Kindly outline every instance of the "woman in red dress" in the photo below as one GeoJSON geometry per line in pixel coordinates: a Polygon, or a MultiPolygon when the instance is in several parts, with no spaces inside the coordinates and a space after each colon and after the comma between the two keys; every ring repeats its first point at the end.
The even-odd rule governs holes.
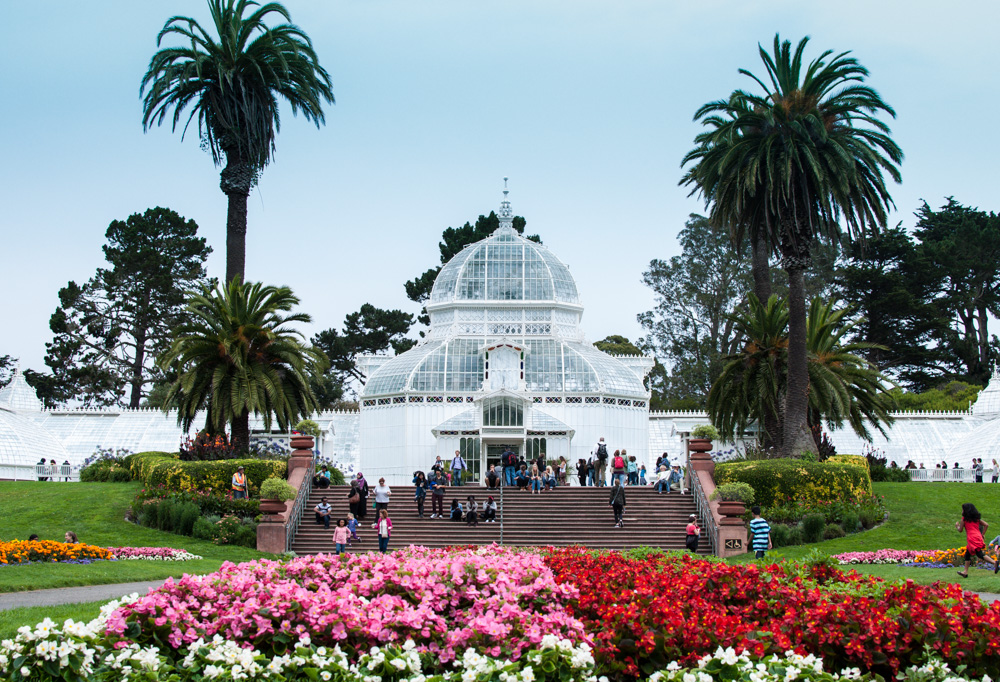
{"type": "MultiPolygon", "coordinates": [[[[956,529],[960,532],[965,531],[967,539],[967,544],[964,559],[964,570],[957,573],[962,577],[968,577],[968,572],[974,557],[985,560],[985,542],[983,534],[988,528],[988,523],[981,518],[981,514],[972,503],[964,503],[962,507],[962,518],[956,522],[956,529]]],[[[995,574],[1000,568],[1000,557],[994,563],[995,574]]]]}

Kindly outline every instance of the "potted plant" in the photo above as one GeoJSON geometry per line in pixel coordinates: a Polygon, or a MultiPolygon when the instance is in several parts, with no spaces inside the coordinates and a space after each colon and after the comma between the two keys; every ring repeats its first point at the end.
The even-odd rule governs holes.
{"type": "Polygon", "coordinates": [[[719,513],[724,516],[731,517],[738,517],[744,514],[747,506],[751,505],[755,498],[754,490],[749,484],[741,482],[721,484],[712,494],[710,499],[719,499],[719,513]]]}
{"type": "Polygon", "coordinates": [[[267,479],[261,484],[260,491],[260,513],[273,515],[284,512],[286,507],[285,502],[294,499],[297,493],[296,489],[285,480],[272,476],[267,479]]]}
{"type": "Polygon", "coordinates": [[[712,441],[720,438],[719,434],[716,428],[710,424],[697,425],[692,429],[689,441],[689,449],[693,452],[708,452],[712,447],[712,441]]]}

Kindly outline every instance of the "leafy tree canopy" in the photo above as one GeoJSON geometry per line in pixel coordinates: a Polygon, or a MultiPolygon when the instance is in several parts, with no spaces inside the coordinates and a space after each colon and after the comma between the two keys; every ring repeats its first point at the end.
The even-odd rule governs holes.
{"type": "Polygon", "coordinates": [[[197,236],[198,225],[169,209],[156,207],[111,223],[106,232],[107,243],[102,247],[109,267],[98,269],[95,275],[82,285],[71,281],[59,291],[59,305],[50,319],[50,328],[54,335],[52,342],[46,344],[45,362],[52,370],[56,395],[49,397],[59,402],[75,400],[89,406],[124,405],[139,407],[148,386],[162,377],[154,359],[167,348],[173,331],[181,323],[187,291],[206,282],[204,263],[211,251],[203,238],[197,236]]]}
{"type": "Polygon", "coordinates": [[[330,362],[330,368],[320,383],[328,393],[325,397],[331,407],[337,401],[341,400],[345,391],[350,389],[351,382],[363,380],[364,376],[357,366],[357,359],[364,355],[382,353],[392,349],[395,354],[400,354],[413,347],[416,342],[406,337],[413,323],[413,315],[399,310],[384,310],[367,303],[357,312],[346,315],[342,331],[332,328],[324,330],[313,336],[312,343],[326,354],[330,362]]]}
{"type": "Polygon", "coordinates": [[[594,346],[603,352],[613,355],[643,355],[643,351],[628,339],[628,338],[618,335],[610,335],[601,340],[594,342],[594,346]]]}
{"type": "Polygon", "coordinates": [[[974,403],[983,387],[959,381],[951,381],[936,388],[929,389],[922,392],[911,392],[896,388],[891,393],[899,411],[966,411],[974,403]]]}

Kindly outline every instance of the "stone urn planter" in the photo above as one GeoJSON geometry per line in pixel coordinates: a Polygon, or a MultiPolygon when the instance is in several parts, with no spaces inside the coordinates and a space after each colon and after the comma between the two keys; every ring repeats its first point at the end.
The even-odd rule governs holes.
{"type": "Polygon", "coordinates": [[[712,440],[704,438],[691,438],[688,442],[688,448],[693,453],[704,453],[709,452],[712,448],[712,440]]]}
{"type": "Polygon", "coordinates": [[[736,500],[720,500],[718,508],[720,515],[727,517],[741,517],[746,512],[746,508],[743,502],[736,500]]]}
{"type": "Polygon", "coordinates": [[[290,473],[293,469],[308,467],[313,458],[313,454],[314,440],[312,436],[306,435],[296,435],[291,438],[290,444],[293,449],[288,464],[290,473]]]}
{"type": "Polygon", "coordinates": [[[273,499],[260,499],[260,509],[261,513],[267,516],[273,516],[284,512],[286,508],[286,504],[285,501],[273,499]]]}

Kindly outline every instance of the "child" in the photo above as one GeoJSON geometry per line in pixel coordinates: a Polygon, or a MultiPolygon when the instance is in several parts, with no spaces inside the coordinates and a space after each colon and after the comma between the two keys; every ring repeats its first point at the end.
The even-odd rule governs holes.
{"type": "Polygon", "coordinates": [[[338,556],[346,551],[351,532],[347,525],[346,519],[339,518],[333,534],[333,542],[335,546],[335,551],[338,556]]]}
{"type": "Polygon", "coordinates": [[[389,510],[382,508],[379,513],[379,518],[377,523],[379,550],[380,553],[386,553],[387,551],[392,528],[392,523],[387,511],[389,510]]]}
{"type": "Polygon", "coordinates": [[[643,486],[647,485],[646,476],[646,468],[644,464],[641,464],[639,468],[639,485],[643,486]]]}
{"type": "Polygon", "coordinates": [[[353,513],[348,513],[347,518],[347,526],[350,532],[349,544],[353,543],[354,541],[361,542],[360,538],[357,533],[358,522],[353,513]]]}
{"type": "Polygon", "coordinates": [[[753,518],[749,525],[749,529],[752,536],[751,546],[755,553],[755,557],[758,559],[764,558],[767,551],[772,549],[771,532],[770,526],[761,516],[762,511],[760,506],[756,505],[752,507],[753,518]]]}
{"type": "MultiPolygon", "coordinates": [[[[980,513],[972,503],[964,503],[962,507],[962,518],[956,522],[956,530],[966,532],[967,544],[964,559],[964,571],[957,572],[961,577],[966,578],[974,556],[985,561],[984,549],[985,545],[983,534],[988,528],[988,523],[982,520],[980,513]]],[[[994,561],[994,574],[1000,569],[1000,557],[994,561]]]]}

